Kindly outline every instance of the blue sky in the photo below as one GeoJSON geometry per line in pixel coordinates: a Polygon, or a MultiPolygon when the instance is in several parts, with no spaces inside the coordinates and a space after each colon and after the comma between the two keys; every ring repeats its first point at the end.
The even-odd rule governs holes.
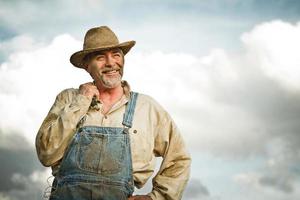
{"type": "MultiPolygon", "coordinates": [[[[151,95],[169,111],[181,130],[193,158],[191,180],[182,199],[225,200],[291,200],[298,199],[300,195],[299,167],[300,159],[299,137],[300,101],[300,62],[298,54],[300,50],[300,2],[295,0],[212,0],[208,1],[196,0],[142,0],[116,1],[98,0],[10,1],[0,0],[0,113],[3,113],[0,122],[0,162],[5,164],[1,173],[0,190],[0,200],[40,199],[47,184],[50,171],[42,167],[35,156],[34,143],[35,134],[53,102],[57,93],[68,87],[77,87],[82,83],[89,81],[90,77],[83,71],[72,67],[68,60],[72,53],[81,49],[83,37],[88,28],[107,24],[116,32],[121,41],[136,40],[137,44],[126,57],[125,78],[134,90],[151,95]]],[[[151,190],[149,183],[140,193],[151,190]]]]}
{"type": "Polygon", "coordinates": [[[17,35],[23,34],[27,34],[39,41],[44,40],[49,41],[58,34],[69,33],[81,40],[81,38],[87,28],[101,24],[108,24],[113,28],[119,32],[122,37],[133,37],[142,44],[136,48],[147,49],[161,48],[172,51],[179,51],[178,46],[189,44],[185,51],[191,51],[194,53],[203,53],[212,47],[224,47],[232,49],[232,47],[238,45],[238,38],[242,32],[249,30],[257,23],[277,19],[287,20],[291,22],[296,22],[299,16],[299,12],[300,7],[298,1],[288,0],[282,1],[270,0],[266,1],[258,0],[249,0],[245,1],[237,0],[222,0],[202,1],[194,0],[182,1],[178,0],[174,1],[160,1],[156,0],[140,1],[132,0],[124,2],[119,0],[113,1],[99,1],[95,0],[83,1],[72,1],[68,0],[60,1],[1,1],[1,39],[8,39],[17,35]],[[177,39],[170,42],[169,37],[177,39]]]}

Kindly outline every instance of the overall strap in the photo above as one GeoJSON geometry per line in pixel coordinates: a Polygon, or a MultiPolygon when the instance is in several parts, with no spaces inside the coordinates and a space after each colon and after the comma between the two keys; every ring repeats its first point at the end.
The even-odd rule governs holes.
{"type": "Polygon", "coordinates": [[[135,108],[138,95],[138,93],[134,92],[130,92],[130,98],[127,104],[127,105],[124,115],[122,124],[127,127],[130,128],[132,127],[132,124],[135,108]]]}

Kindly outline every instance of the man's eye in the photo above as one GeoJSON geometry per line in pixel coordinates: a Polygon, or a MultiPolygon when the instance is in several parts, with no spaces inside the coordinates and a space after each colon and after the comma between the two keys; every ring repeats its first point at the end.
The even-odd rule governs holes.
{"type": "Polygon", "coordinates": [[[114,57],[120,57],[121,56],[120,53],[116,53],[115,52],[114,57]]]}
{"type": "Polygon", "coordinates": [[[97,55],[96,60],[103,60],[104,58],[104,56],[98,56],[97,55]]]}

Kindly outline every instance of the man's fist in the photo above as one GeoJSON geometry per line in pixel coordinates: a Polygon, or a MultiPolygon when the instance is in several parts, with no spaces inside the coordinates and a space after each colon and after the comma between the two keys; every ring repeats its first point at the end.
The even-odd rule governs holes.
{"type": "Polygon", "coordinates": [[[127,199],[129,200],[152,200],[152,198],[146,195],[134,195],[136,196],[132,196],[127,199]]]}
{"type": "Polygon", "coordinates": [[[98,100],[99,98],[99,92],[97,88],[92,82],[87,82],[89,83],[85,83],[81,85],[80,85],[79,89],[79,93],[90,98],[91,100],[95,95],[98,100]]]}

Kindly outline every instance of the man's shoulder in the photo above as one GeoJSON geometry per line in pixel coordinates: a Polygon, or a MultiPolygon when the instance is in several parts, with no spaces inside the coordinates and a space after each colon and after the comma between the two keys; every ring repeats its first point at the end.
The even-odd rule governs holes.
{"type": "Polygon", "coordinates": [[[152,120],[165,121],[169,120],[170,118],[170,116],[166,109],[155,99],[151,96],[146,94],[140,93],[138,94],[137,107],[140,112],[141,113],[153,116],[152,120]]]}
{"type": "Polygon", "coordinates": [[[140,93],[138,91],[138,101],[145,103],[154,104],[158,104],[158,102],[151,96],[146,94],[140,93]]]}
{"type": "Polygon", "coordinates": [[[155,99],[151,96],[146,94],[140,93],[138,93],[138,102],[140,105],[147,106],[163,111],[164,110],[161,104],[155,99]]]}
{"type": "Polygon", "coordinates": [[[61,99],[68,100],[74,99],[72,98],[77,95],[79,91],[79,89],[72,88],[68,88],[63,90],[57,95],[57,99],[61,99]]]}
{"type": "Polygon", "coordinates": [[[78,88],[65,88],[67,89],[63,89],[59,94],[77,94],[79,90],[78,88]]]}

